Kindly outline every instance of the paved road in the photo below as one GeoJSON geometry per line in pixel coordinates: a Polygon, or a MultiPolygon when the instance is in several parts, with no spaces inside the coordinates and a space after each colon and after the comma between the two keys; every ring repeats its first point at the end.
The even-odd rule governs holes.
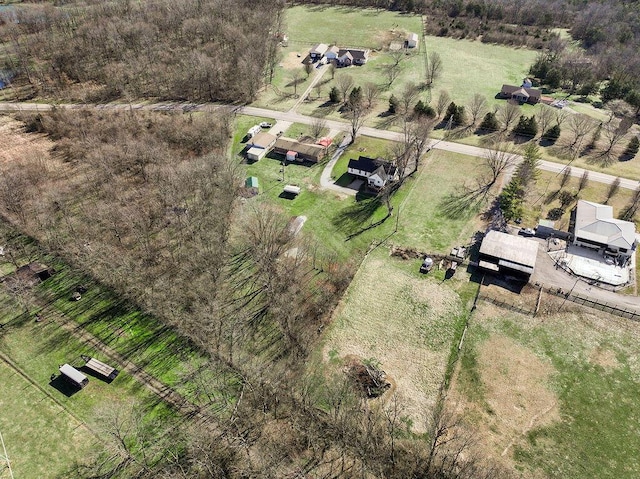
{"type": "MultiPolygon", "coordinates": [[[[153,111],[213,111],[217,109],[230,107],[210,104],[175,103],[133,104],[111,103],[102,105],[60,104],[56,107],[63,108],[80,108],[88,106],[105,109],[137,109],[153,111]]],[[[235,108],[236,112],[249,115],[269,117],[279,121],[294,123],[311,124],[318,118],[297,113],[294,109],[284,112],[263,108],[246,106],[235,108]]],[[[485,148],[440,140],[432,140],[428,148],[430,148],[478,157],[484,156],[489,150],[485,148]]],[[[5,102],[0,102],[0,111],[46,111],[52,109],[54,105],[48,104],[5,102]]],[[[363,126],[358,133],[367,136],[395,141],[403,141],[403,133],[363,126]]],[[[610,185],[617,178],[614,176],[589,170],[589,180],[610,185]]],[[[325,120],[328,128],[332,130],[350,132],[350,127],[349,123],[332,120],[325,120]]],[[[539,168],[546,171],[559,173],[566,165],[542,160],[539,168]]],[[[640,182],[634,180],[621,178],[621,188],[636,190],[640,186],[640,182]]],[[[575,177],[581,177],[585,169],[571,167],[571,175],[575,177]]],[[[316,81],[320,78],[324,68],[317,74],[316,81]]]]}

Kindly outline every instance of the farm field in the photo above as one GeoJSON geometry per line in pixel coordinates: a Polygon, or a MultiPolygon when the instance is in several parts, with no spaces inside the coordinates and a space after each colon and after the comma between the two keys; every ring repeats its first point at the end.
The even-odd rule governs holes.
{"type": "Polygon", "coordinates": [[[471,321],[466,337],[459,369],[449,396],[450,404],[465,414],[466,427],[480,440],[479,444],[493,459],[525,478],[634,478],[640,476],[640,462],[635,452],[640,448],[640,437],[637,432],[640,385],[640,369],[638,345],[639,330],[637,323],[568,305],[559,313],[560,300],[544,296],[543,303],[557,301],[552,314],[544,314],[535,318],[509,312],[481,302],[471,321]]]}
{"type": "Polygon", "coordinates": [[[398,396],[403,412],[408,418],[414,432],[424,432],[426,427],[426,414],[435,404],[440,386],[444,381],[452,345],[466,314],[459,296],[450,288],[431,276],[419,277],[415,261],[406,262],[389,257],[388,247],[379,247],[369,254],[362,264],[334,314],[334,318],[323,343],[323,356],[328,368],[354,357],[377,364],[391,377],[392,388],[379,401],[394,393],[398,396]]]}

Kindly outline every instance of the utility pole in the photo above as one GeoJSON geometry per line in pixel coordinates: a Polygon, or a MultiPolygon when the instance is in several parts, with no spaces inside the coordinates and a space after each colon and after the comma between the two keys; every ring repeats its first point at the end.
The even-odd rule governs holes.
{"type": "Polygon", "coordinates": [[[0,477],[4,477],[4,470],[8,470],[8,475],[9,479],[14,479],[10,461],[8,456],[2,434],[0,431],[0,445],[2,446],[2,450],[0,452],[0,477]]]}

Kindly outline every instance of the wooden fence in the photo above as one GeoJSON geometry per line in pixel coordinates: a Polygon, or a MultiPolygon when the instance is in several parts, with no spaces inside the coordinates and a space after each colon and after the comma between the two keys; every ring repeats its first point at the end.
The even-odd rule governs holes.
{"type": "Polygon", "coordinates": [[[618,316],[636,321],[640,321],[640,310],[622,307],[606,302],[601,302],[594,299],[576,294],[570,294],[560,290],[551,288],[551,289],[544,288],[545,292],[575,303],[618,316]]]}

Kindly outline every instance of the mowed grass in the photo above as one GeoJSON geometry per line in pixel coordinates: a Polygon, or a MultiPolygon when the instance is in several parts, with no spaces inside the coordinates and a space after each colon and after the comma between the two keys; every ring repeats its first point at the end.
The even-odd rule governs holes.
{"type": "MultiPolygon", "coordinates": [[[[80,462],[97,440],[85,426],[5,363],[0,361],[0,407],[2,411],[0,415],[0,428],[15,478],[55,478],[72,477],[70,471],[76,460],[80,462]]],[[[5,471],[0,470],[0,477],[9,477],[5,471]]]]}
{"type": "Polygon", "coordinates": [[[428,53],[434,51],[440,55],[443,64],[441,77],[435,82],[433,89],[435,99],[439,90],[446,90],[455,102],[462,105],[468,104],[473,95],[478,93],[486,97],[490,104],[501,105],[505,101],[494,99],[495,95],[499,93],[503,84],[521,84],[537,54],[534,50],[482,43],[478,41],[458,40],[445,37],[439,37],[427,36],[425,40],[425,46],[428,53]]]}
{"type": "Polygon", "coordinates": [[[342,7],[321,6],[296,6],[287,9],[285,19],[286,31],[289,37],[289,44],[298,47],[300,51],[307,51],[309,47],[316,43],[336,44],[340,46],[363,47],[374,49],[379,49],[386,46],[382,41],[390,30],[421,33],[421,21],[420,16],[382,10],[342,7]]]}
{"type": "MultiPolygon", "coordinates": [[[[515,366],[532,354],[540,364],[550,365],[551,371],[543,388],[552,391],[554,399],[550,401],[550,408],[539,411],[513,439],[513,448],[508,452],[522,478],[539,477],[570,479],[587,477],[629,479],[640,477],[640,436],[638,429],[640,418],[640,368],[638,339],[640,331],[637,323],[586,310],[580,310],[533,318],[482,305],[471,322],[466,338],[458,383],[468,401],[486,410],[482,391],[491,380],[489,376],[502,372],[479,368],[479,351],[494,338],[508,338],[522,354],[509,357],[508,361],[515,366]],[[554,415],[550,420],[545,420],[545,414],[554,415]]],[[[524,412],[515,408],[501,417],[495,416],[495,410],[475,415],[475,427],[483,431],[493,424],[493,433],[499,433],[496,424],[506,423],[524,412]]],[[[507,436],[492,453],[498,458],[509,440],[507,436]]],[[[520,379],[513,378],[515,385],[520,379]]]]}
{"type": "MultiPolygon", "coordinates": [[[[550,210],[562,207],[558,198],[561,191],[565,191],[577,196],[577,198],[598,203],[606,203],[612,207],[616,218],[630,202],[633,194],[632,190],[621,188],[607,201],[610,185],[593,181],[589,181],[586,187],[578,193],[579,177],[571,177],[563,187],[560,186],[562,175],[545,171],[539,171],[538,181],[528,191],[524,204],[523,225],[534,227],[540,219],[546,219],[550,210]]],[[[556,229],[568,230],[571,209],[575,206],[575,202],[566,208],[561,218],[556,221],[556,229]]]]}
{"type": "Polygon", "coordinates": [[[446,214],[444,210],[448,197],[465,192],[465,185],[473,187],[476,177],[486,173],[482,159],[439,150],[432,150],[425,155],[421,169],[414,180],[415,185],[399,208],[398,232],[392,242],[429,252],[448,253],[451,247],[460,244],[467,244],[475,231],[476,225],[473,219],[488,202],[471,205],[461,214],[446,214]]]}
{"type": "MultiPolygon", "coordinates": [[[[425,415],[435,404],[439,389],[444,380],[453,339],[463,317],[463,308],[458,295],[435,278],[418,276],[412,269],[415,263],[389,258],[388,248],[380,247],[369,254],[359,269],[335,313],[333,322],[325,337],[323,351],[325,360],[338,358],[347,359],[353,356],[376,363],[389,375],[394,385],[393,391],[400,399],[403,414],[409,418],[415,432],[423,432],[426,426],[425,415]]],[[[335,367],[335,360],[326,363],[327,367],[335,367]]]]}

